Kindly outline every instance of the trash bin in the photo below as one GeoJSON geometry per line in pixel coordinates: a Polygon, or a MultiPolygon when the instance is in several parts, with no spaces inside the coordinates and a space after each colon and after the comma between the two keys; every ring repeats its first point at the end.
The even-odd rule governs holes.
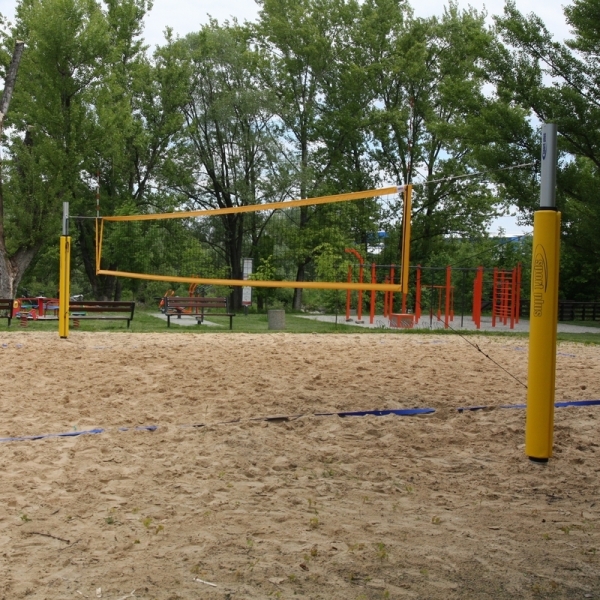
{"type": "Polygon", "coordinates": [[[268,312],[268,330],[285,330],[285,311],[281,309],[269,309],[268,312]]]}

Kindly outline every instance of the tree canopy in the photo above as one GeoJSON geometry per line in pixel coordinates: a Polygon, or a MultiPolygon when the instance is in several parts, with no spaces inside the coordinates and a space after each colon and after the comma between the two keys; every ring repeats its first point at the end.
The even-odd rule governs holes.
{"type": "MultiPolygon", "coordinates": [[[[76,290],[98,298],[118,298],[125,293],[141,299],[164,292],[158,285],[96,276],[93,227],[97,196],[104,215],[243,206],[410,183],[415,184],[412,261],[424,264],[464,261],[469,247],[494,248],[487,229],[494,217],[511,208],[525,224],[530,221],[538,199],[539,124],[554,121],[559,128],[560,160],[558,177],[559,205],[564,214],[561,294],[571,299],[595,299],[600,291],[600,238],[597,234],[600,206],[597,194],[600,162],[599,11],[597,0],[576,0],[564,9],[573,37],[565,42],[556,42],[536,15],[523,16],[510,1],[489,27],[484,13],[450,3],[437,15],[419,19],[405,0],[259,0],[259,18],[253,23],[211,21],[181,39],[167,29],[164,43],[151,52],[143,40],[144,19],[151,6],[148,0],[19,0],[14,25],[4,25],[0,65],[6,71],[16,39],[26,43],[2,140],[0,272],[11,261],[11,277],[0,278],[0,296],[17,294],[17,290],[54,295],[57,281],[57,247],[62,202],[70,201],[74,242],[73,279],[76,290]]],[[[309,270],[338,269],[348,258],[343,249],[350,246],[382,263],[399,262],[400,198],[387,198],[339,208],[303,207],[293,219],[283,220],[267,213],[235,214],[181,228],[124,228],[106,240],[105,268],[120,271],[144,260],[163,261],[174,269],[177,259],[166,250],[143,256],[129,238],[154,235],[186,248],[209,247],[202,268],[241,279],[243,257],[252,257],[259,275],[272,277],[281,266],[274,258],[275,230],[286,237],[286,267],[301,282],[309,270]]],[[[300,309],[304,300],[299,288],[288,300],[300,309]]]]}

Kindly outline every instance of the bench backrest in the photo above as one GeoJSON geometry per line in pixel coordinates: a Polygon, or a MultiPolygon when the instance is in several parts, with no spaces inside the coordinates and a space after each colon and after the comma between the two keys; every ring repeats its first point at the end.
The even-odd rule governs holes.
{"type": "Polygon", "coordinates": [[[228,301],[226,297],[181,297],[172,296],[164,298],[166,308],[174,307],[189,308],[221,308],[228,309],[228,301]]]}
{"type": "Polygon", "coordinates": [[[14,299],[0,299],[0,311],[7,310],[8,310],[12,311],[14,302],[14,299]]]}
{"type": "Polygon", "coordinates": [[[135,302],[125,301],[69,301],[69,307],[70,311],[101,312],[129,312],[133,314],[135,306],[135,302]]]}

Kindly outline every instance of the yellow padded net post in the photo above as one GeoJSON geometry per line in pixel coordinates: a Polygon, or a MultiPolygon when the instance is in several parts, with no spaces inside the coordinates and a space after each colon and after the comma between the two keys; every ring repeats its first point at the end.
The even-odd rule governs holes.
{"type": "Polygon", "coordinates": [[[59,285],[59,334],[60,338],[67,339],[69,332],[69,311],[70,289],[70,261],[71,239],[68,234],[69,202],[63,203],[63,234],[60,238],[60,262],[59,285]]]}

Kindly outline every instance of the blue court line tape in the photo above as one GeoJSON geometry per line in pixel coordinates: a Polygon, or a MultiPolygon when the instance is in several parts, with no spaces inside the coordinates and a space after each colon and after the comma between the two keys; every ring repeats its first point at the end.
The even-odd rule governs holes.
{"type": "MultiPolygon", "coordinates": [[[[378,416],[394,415],[399,416],[411,416],[436,413],[434,408],[413,408],[411,409],[391,409],[360,411],[351,411],[320,413],[313,413],[312,416],[337,416],[341,417],[378,416]]],[[[7,442],[32,441],[43,439],[54,438],[76,437],[84,435],[95,435],[109,431],[109,429],[95,428],[95,429],[40,435],[5,438],[0,438],[0,443],[7,442]]],[[[526,404],[516,404],[514,405],[503,405],[498,407],[484,406],[486,405],[456,408],[458,412],[485,410],[494,408],[507,409],[526,409],[526,404]]],[[[600,400],[584,400],[582,401],[567,401],[554,403],[556,408],[591,406],[600,406],[600,400]]],[[[149,425],[130,428],[124,426],[116,429],[121,432],[136,431],[148,431],[153,432],[158,429],[158,425],[149,425]]],[[[261,420],[275,420],[295,418],[309,415],[298,414],[296,415],[252,418],[248,421],[261,420]]],[[[233,424],[242,422],[241,418],[232,421],[222,422],[216,424],[233,424]]],[[[188,425],[188,427],[205,427],[205,424],[188,425]]]]}
{"type": "MultiPolygon", "coordinates": [[[[110,430],[101,428],[93,428],[95,429],[77,431],[29,436],[6,438],[0,438],[0,443],[5,442],[31,441],[36,440],[52,438],[78,437],[84,435],[94,435],[103,433],[110,430]]],[[[141,426],[133,428],[129,428],[123,427],[118,429],[118,431],[133,431],[137,430],[146,431],[154,431],[159,427],[155,425],[150,426],[141,426]]]]}
{"type": "Polygon", "coordinates": [[[390,415],[405,416],[409,416],[425,414],[430,414],[435,412],[435,408],[415,408],[411,409],[388,409],[380,410],[358,411],[335,412],[331,413],[315,413],[315,416],[332,416],[336,415],[341,417],[358,416],[385,416],[390,415]]]}
{"type": "Polygon", "coordinates": [[[104,433],[105,429],[97,428],[96,429],[76,431],[60,433],[50,434],[46,434],[31,436],[16,437],[10,438],[0,438],[0,442],[6,442],[27,441],[43,439],[49,438],[64,437],[75,437],[83,435],[98,434],[104,433]]]}
{"type": "Polygon", "coordinates": [[[573,406],[596,406],[600,405],[600,400],[585,400],[581,401],[569,401],[559,402],[555,403],[555,407],[559,408],[573,406]]]}
{"type": "MultiPolygon", "coordinates": [[[[502,405],[498,407],[494,407],[483,405],[457,408],[458,412],[474,411],[483,410],[488,410],[493,408],[508,409],[525,409],[527,404],[515,404],[513,405],[502,405]]],[[[557,408],[573,407],[592,406],[600,406],[600,400],[583,400],[581,401],[567,401],[557,402],[553,405],[557,408]]]]}

